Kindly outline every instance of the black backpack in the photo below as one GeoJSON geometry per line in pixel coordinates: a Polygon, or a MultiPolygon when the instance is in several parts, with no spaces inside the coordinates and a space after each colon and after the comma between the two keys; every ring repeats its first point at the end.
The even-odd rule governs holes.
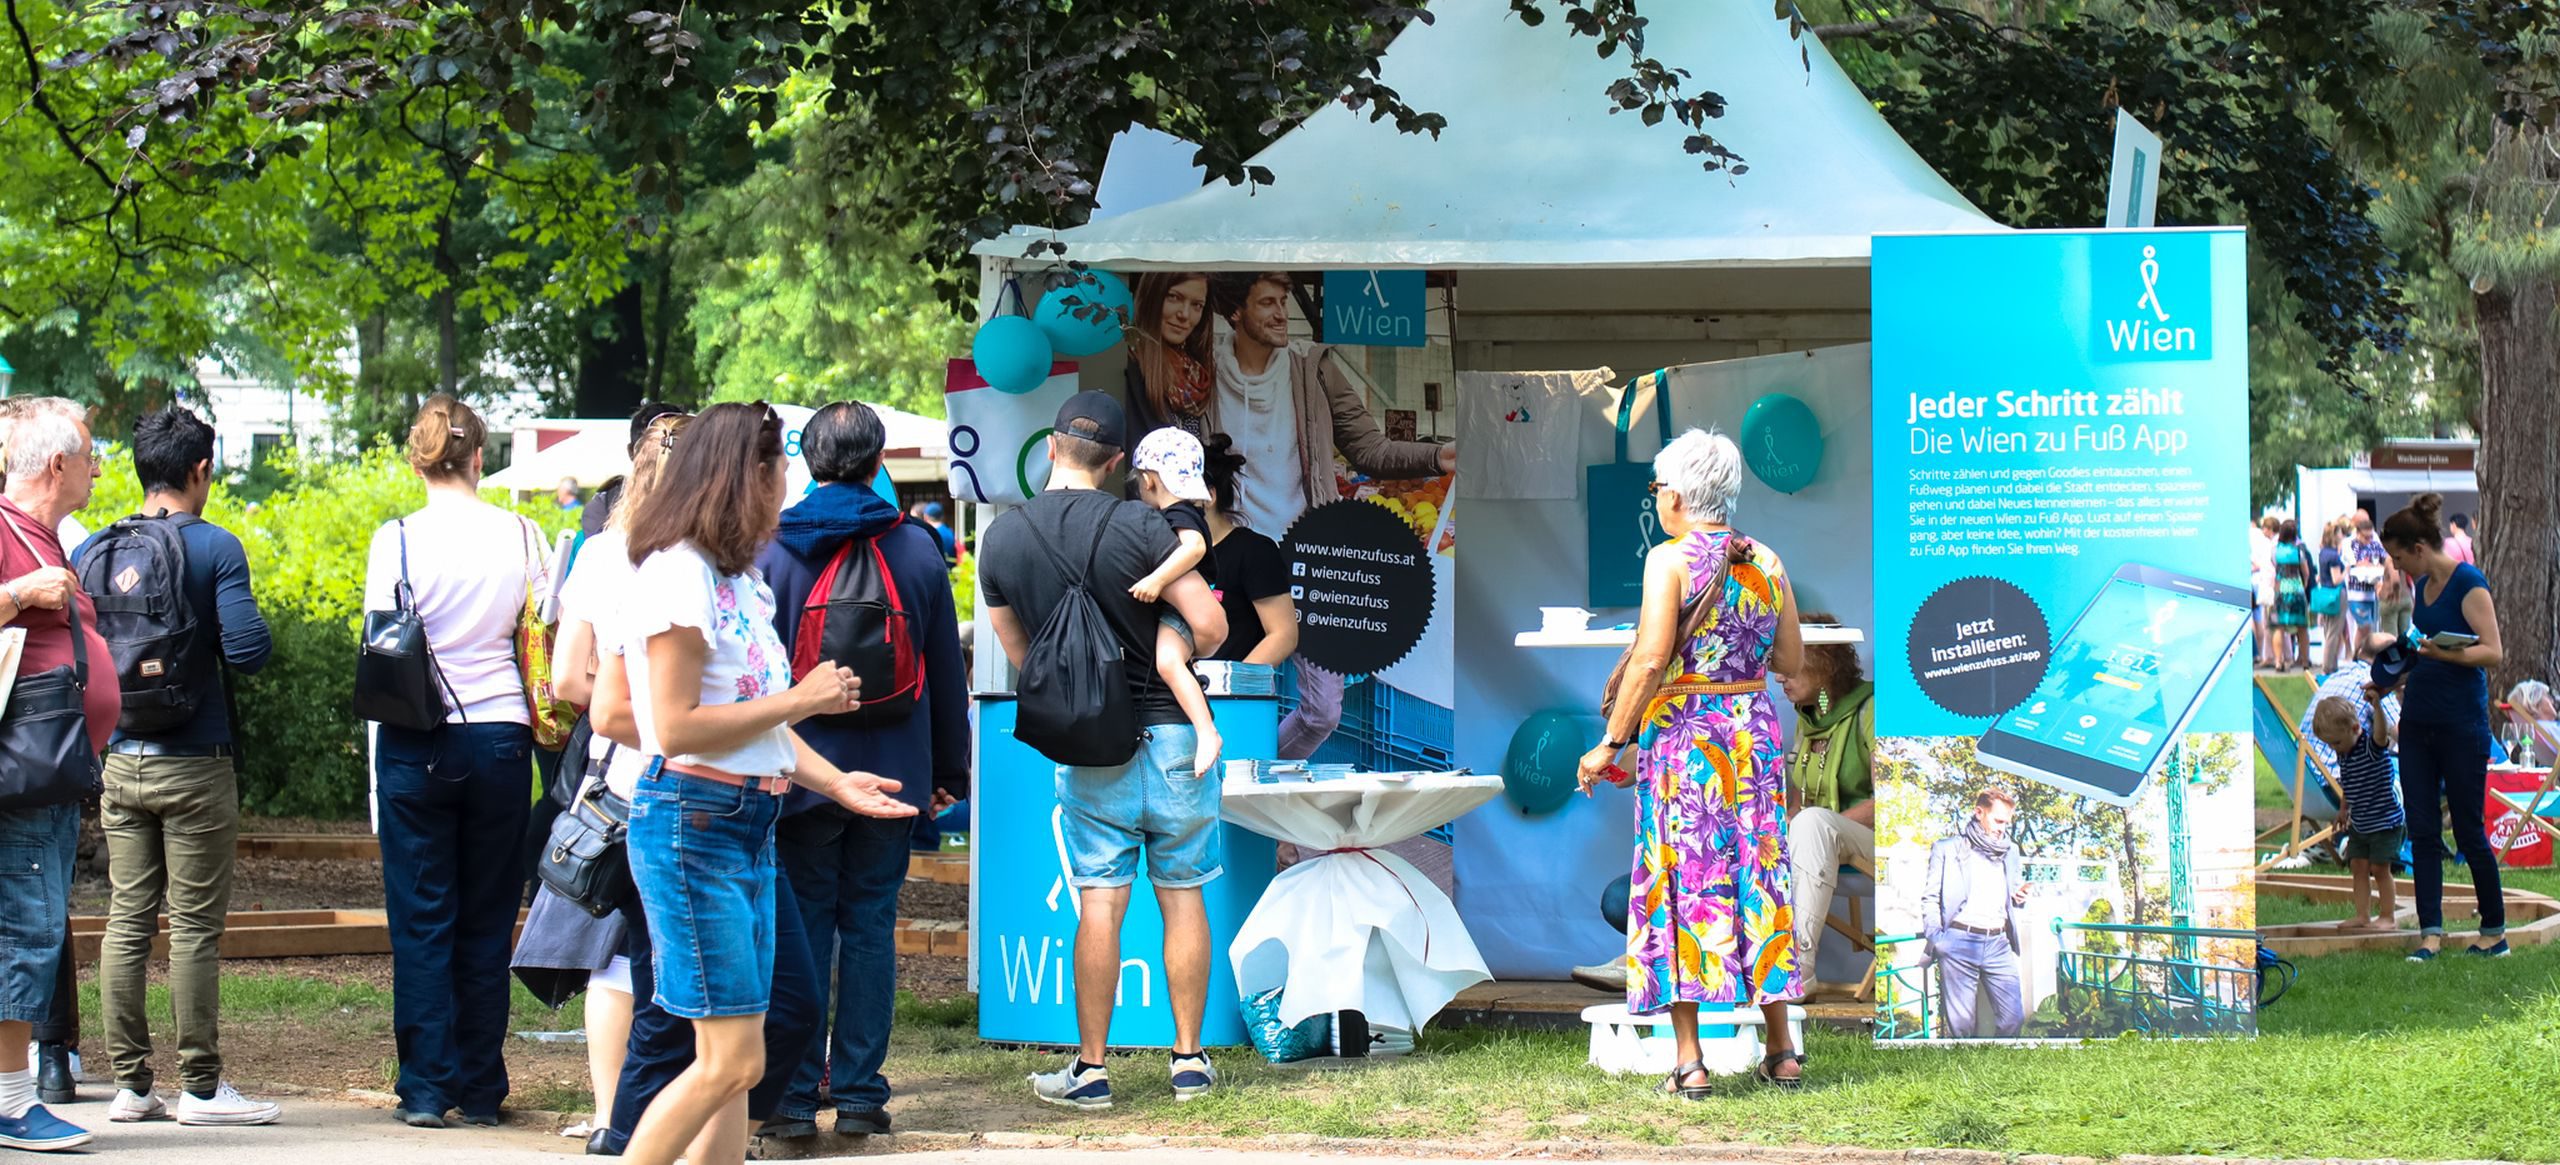
{"type": "Polygon", "coordinates": [[[827,726],[877,728],[904,722],[913,712],[923,690],[924,662],[918,647],[914,616],[904,605],[878,542],[897,529],[895,525],[878,536],[848,539],[817,578],[806,598],[793,640],[792,673],[796,682],[823,660],[852,669],[861,682],[860,705],[852,711],[811,717],[812,722],[827,726]]]}
{"type": "Polygon", "coordinates": [[[170,513],[159,515],[135,515],[117,521],[92,539],[78,571],[82,589],[94,600],[97,629],[109,648],[123,693],[118,728],[126,733],[151,734],[178,728],[194,719],[204,694],[216,681],[214,656],[185,592],[186,553],[181,530],[202,520],[193,514],[170,513]]]}
{"type": "Polygon", "coordinates": [[[1090,589],[1094,563],[1109,531],[1109,517],[1096,537],[1083,573],[1076,573],[1025,512],[1023,525],[1068,584],[1062,598],[1030,641],[1018,679],[1016,737],[1058,764],[1083,767],[1114,767],[1127,764],[1139,749],[1140,737],[1125,660],[1127,651],[1090,589]]]}

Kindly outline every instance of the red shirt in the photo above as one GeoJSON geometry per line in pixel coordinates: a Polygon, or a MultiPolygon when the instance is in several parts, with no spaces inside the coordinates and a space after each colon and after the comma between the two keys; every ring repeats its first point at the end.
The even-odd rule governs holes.
{"type": "MultiPolygon", "coordinates": [[[[88,674],[84,700],[88,731],[95,749],[103,750],[116,726],[121,710],[120,684],[114,663],[96,627],[95,610],[90,598],[75,586],[73,592],[81,617],[81,630],[87,642],[88,674]]],[[[7,498],[0,498],[0,513],[15,533],[0,532],[0,583],[10,582],[44,567],[67,567],[67,557],[55,529],[46,527],[7,498]]],[[[66,610],[29,609],[21,611],[9,625],[27,629],[28,635],[18,674],[22,678],[74,662],[66,610]]]]}

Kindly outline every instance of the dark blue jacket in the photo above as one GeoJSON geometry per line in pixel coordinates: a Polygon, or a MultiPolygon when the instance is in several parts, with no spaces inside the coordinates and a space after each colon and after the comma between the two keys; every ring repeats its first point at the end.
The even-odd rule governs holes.
{"type": "MultiPolygon", "coordinates": [[[[186,556],[183,590],[198,622],[199,635],[216,635],[219,654],[231,671],[252,675],[266,666],[272,651],[272,636],[254,597],[244,547],[236,536],[219,526],[199,521],[184,526],[179,532],[186,556]]],[[[214,689],[199,700],[195,718],[182,726],[147,736],[151,741],[173,745],[236,744],[229,714],[227,687],[230,679],[218,669],[210,679],[214,689]]],[[[103,529],[84,541],[70,557],[75,571],[103,529]]],[[[113,739],[123,741],[128,735],[118,730],[113,739]]]]}
{"type": "MultiPolygon", "coordinates": [[[[895,507],[867,488],[837,483],[822,485],[783,513],[778,536],[756,563],[776,596],[777,631],[786,647],[794,642],[801,613],[819,574],[848,539],[887,532],[880,545],[901,600],[915,620],[925,671],[925,689],[911,716],[896,725],[870,729],[837,729],[804,721],[798,730],[813,749],[843,769],[870,772],[901,781],[901,798],[923,809],[937,786],[962,799],[969,795],[970,739],[967,677],[959,646],[955,608],[939,539],[920,523],[904,523],[895,507]]],[[[795,789],[785,807],[788,815],[828,802],[817,793],[795,789]]]]}

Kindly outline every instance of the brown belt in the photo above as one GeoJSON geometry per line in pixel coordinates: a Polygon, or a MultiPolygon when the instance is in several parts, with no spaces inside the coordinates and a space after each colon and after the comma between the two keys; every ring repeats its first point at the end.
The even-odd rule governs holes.
{"type": "Polygon", "coordinates": [[[1699,694],[1717,695],[1758,693],[1766,690],[1766,674],[1762,676],[1742,680],[1706,682],[1677,682],[1663,685],[1657,692],[1656,700],[1699,694]]]}
{"type": "Polygon", "coordinates": [[[706,767],[691,767],[679,766],[670,762],[662,766],[662,771],[778,796],[787,794],[792,788],[789,778],[782,776],[748,776],[706,767]]]}

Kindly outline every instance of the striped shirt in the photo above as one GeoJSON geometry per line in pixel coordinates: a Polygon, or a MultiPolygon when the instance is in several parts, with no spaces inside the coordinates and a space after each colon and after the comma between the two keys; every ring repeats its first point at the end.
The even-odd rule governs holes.
{"type": "Polygon", "coordinates": [[[2401,827],[2405,821],[2396,786],[2394,770],[2388,755],[2376,747],[2370,734],[2360,733],[2356,745],[2339,761],[2338,774],[2348,802],[2354,834],[2367,834],[2401,827]]]}

